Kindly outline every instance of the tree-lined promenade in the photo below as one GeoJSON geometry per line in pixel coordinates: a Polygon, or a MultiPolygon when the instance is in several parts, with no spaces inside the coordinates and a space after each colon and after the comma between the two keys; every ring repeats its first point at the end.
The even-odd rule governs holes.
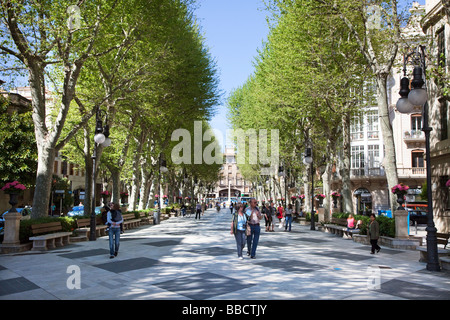
{"type": "MultiPolygon", "coordinates": [[[[131,187],[130,204],[136,208],[139,190],[143,190],[140,199],[144,204],[155,181],[159,181],[159,158],[167,159],[168,172],[164,177],[175,187],[192,188],[194,182],[203,181],[204,185],[216,181],[219,165],[174,166],[170,158],[172,130],[183,127],[193,133],[193,121],[201,121],[205,130],[219,98],[218,79],[215,63],[209,54],[192,12],[193,2],[184,0],[44,1],[1,1],[0,14],[2,18],[0,51],[3,55],[3,74],[10,76],[22,75],[28,78],[32,99],[32,119],[37,150],[36,179],[24,179],[19,172],[14,179],[26,181],[28,187],[35,186],[32,215],[34,219],[47,215],[50,198],[54,160],[58,153],[85,170],[85,213],[91,212],[92,172],[112,179],[112,201],[120,202],[121,182],[125,182],[131,187]],[[103,129],[109,128],[110,146],[93,142],[98,118],[102,121],[103,129]],[[93,171],[93,154],[97,160],[93,171]]],[[[1,178],[5,183],[11,178],[3,172],[1,178]]],[[[23,176],[30,174],[24,169],[23,176]]]]}
{"type": "MultiPolygon", "coordinates": [[[[255,61],[255,71],[244,84],[235,90],[228,99],[231,122],[235,128],[278,128],[280,133],[280,160],[285,170],[289,169],[289,180],[296,182],[296,186],[302,185],[306,199],[310,199],[311,174],[321,167],[325,211],[330,212],[332,191],[342,194],[343,211],[353,213],[350,173],[351,164],[350,129],[353,119],[361,117],[368,107],[377,106],[380,128],[383,138],[383,163],[389,191],[398,183],[393,129],[389,119],[389,107],[387,91],[387,80],[403,52],[399,49],[412,41],[405,38],[401,30],[410,17],[410,13],[399,7],[401,1],[329,1],[267,0],[269,13],[270,33],[255,61]],[[337,166],[342,179],[341,190],[331,190],[331,177],[337,166]],[[306,148],[312,148],[313,163],[307,165],[302,162],[306,148]]],[[[263,186],[267,179],[254,173],[261,169],[261,165],[248,165],[241,168],[245,178],[263,186]]],[[[390,205],[393,210],[396,202],[395,194],[391,193],[390,205]]],[[[306,201],[306,211],[310,211],[310,201],[306,201]]]]}
{"type": "MultiPolygon", "coordinates": [[[[217,67],[206,46],[194,14],[196,3],[192,0],[178,0],[48,1],[42,2],[11,0],[0,2],[2,69],[3,75],[28,77],[33,106],[31,112],[36,150],[27,149],[30,159],[38,161],[36,169],[30,162],[15,160],[0,168],[2,182],[17,180],[35,189],[33,200],[33,219],[47,215],[52,185],[52,176],[55,157],[59,155],[85,171],[85,213],[92,212],[92,189],[98,177],[105,178],[114,202],[120,202],[120,192],[129,191],[128,200],[130,209],[145,209],[155,193],[162,196],[161,185],[165,187],[171,200],[173,195],[194,196],[194,189],[206,195],[220,178],[221,161],[197,161],[201,154],[212,151],[209,144],[201,144],[200,149],[179,147],[181,142],[194,141],[198,135],[201,141],[213,140],[208,123],[220,99],[217,67]],[[94,143],[94,136],[101,131],[109,143],[94,143]],[[22,167],[11,175],[12,166],[22,167]],[[30,172],[36,172],[35,179],[30,179],[30,172]],[[179,151],[174,162],[174,149],[179,151]]],[[[265,0],[270,32],[255,60],[255,71],[246,82],[232,92],[227,100],[230,122],[235,132],[266,131],[265,142],[251,145],[259,155],[276,149],[280,171],[303,189],[306,211],[311,211],[311,177],[322,167],[321,183],[326,212],[330,212],[333,192],[342,195],[342,211],[352,213],[350,127],[353,119],[360,117],[368,106],[377,107],[384,148],[382,157],[389,191],[398,184],[393,131],[390,121],[386,82],[402,53],[400,48],[413,40],[404,38],[401,29],[410,17],[406,9],[399,9],[399,1],[265,0]],[[342,179],[341,190],[332,190],[331,181],[337,165],[342,179]],[[312,150],[312,163],[302,163],[307,148],[312,150]]],[[[239,157],[245,159],[238,167],[244,179],[253,183],[253,195],[257,196],[257,186],[273,186],[273,176],[261,174],[268,165],[260,162],[254,163],[247,152],[252,138],[237,136],[239,157]]],[[[391,210],[396,202],[395,193],[390,193],[391,210]]],[[[30,144],[30,135],[16,138],[30,144]]],[[[278,196],[286,195],[278,182],[278,196]]],[[[220,158],[216,151],[211,158],[220,158]]],[[[284,190],[288,183],[284,178],[284,190]]]]}

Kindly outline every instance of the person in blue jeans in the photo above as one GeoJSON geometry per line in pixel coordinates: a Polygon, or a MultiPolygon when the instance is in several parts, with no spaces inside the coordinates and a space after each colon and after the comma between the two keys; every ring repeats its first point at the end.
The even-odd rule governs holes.
{"type": "Polygon", "coordinates": [[[107,222],[109,225],[109,239],[110,255],[110,259],[111,259],[117,256],[119,250],[120,240],[121,224],[123,223],[123,219],[120,208],[119,204],[113,203],[111,209],[107,214],[107,222]]]}
{"type": "Polygon", "coordinates": [[[247,246],[248,250],[247,254],[253,259],[255,259],[257,246],[259,241],[260,233],[260,220],[262,219],[262,215],[260,211],[257,206],[257,200],[254,198],[250,198],[250,206],[246,208],[245,213],[248,217],[248,222],[250,226],[251,230],[251,234],[247,238],[247,246]]]}
{"type": "Polygon", "coordinates": [[[243,259],[242,253],[245,246],[246,238],[246,233],[245,235],[247,221],[247,217],[243,209],[243,204],[237,204],[236,210],[233,215],[233,219],[231,225],[231,234],[234,234],[236,240],[237,250],[237,254],[239,259],[243,259]]]}
{"type": "Polygon", "coordinates": [[[285,230],[286,232],[289,224],[289,233],[291,230],[291,226],[293,217],[292,216],[292,204],[289,204],[287,209],[285,211],[285,230]]]}

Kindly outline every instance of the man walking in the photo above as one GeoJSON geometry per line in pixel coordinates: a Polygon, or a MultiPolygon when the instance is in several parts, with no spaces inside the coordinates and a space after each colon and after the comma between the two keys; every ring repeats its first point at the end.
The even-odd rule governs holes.
{"type": "Polygon", "coordinates": [[[255,259],[257,246],[259,241],[260,233],[260,220],[262,219],[262,215],[260,211],[257,206],[257,200],[254,198],[250,198],[250,205],[245,212],[248,217],[248,222],[250,226],[251,230],[251,234],[247,238],[247,246],[248,250],[247,254],[251,256],[252,259],[255,259]]]}
{"type": "Polygon", "coordinates": [[[196,212],[195,219],[197,219],[197,216],[200,221],[201,213],[201,209],[202,211],[201,204],[199,203],[197,203],[196,208],[196,212]]]}

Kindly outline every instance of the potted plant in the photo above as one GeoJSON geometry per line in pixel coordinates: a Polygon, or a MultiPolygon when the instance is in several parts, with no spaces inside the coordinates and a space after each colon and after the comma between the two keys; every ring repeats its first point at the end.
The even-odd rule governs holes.
{"type": "Polygon", "coordinates": [[[336,208],[337,208],[337,201],[339,197],[341,197],[340,193],[335,191],[335,193],[334,191],[331,195],[333,200],[333,207],[336,208]]]}
{"type": "Polygon", "coordinates": [[[109,191],[105,190],[101,192],[101,196],[103,200],[103,204],[106,206],[107,201],[108,197],[112,194],[109,191]]]}
{"type": "Polygon", "coordinates": [[[402,183],[400,183],[391,188],[391,192],[397,195],[397,202],[398,202],[400,206],[396,209],[399,210],[405,210],[403,206],[402,205],[404,202],[404,198],[409,188],[410,187],[402,183]]]}
{"type": "Polygon", "coordinates": [[[128,192],[124,191],[125,192],[120,192],[120,195],[122,204],[125,204],[128,196],[129,196],[128,192]]]}
{"type": "Polygon", "coordinates": [[[9,182],[4,185],[1,190],[10,195],[10,197],[9,204],[13,207],[8,211],[11,212],[17,212],[15,208],[18,202],[18,195],[22,193],[26,188],[25,186],[17,181],[12,181],[14,182],[9,182]]]}

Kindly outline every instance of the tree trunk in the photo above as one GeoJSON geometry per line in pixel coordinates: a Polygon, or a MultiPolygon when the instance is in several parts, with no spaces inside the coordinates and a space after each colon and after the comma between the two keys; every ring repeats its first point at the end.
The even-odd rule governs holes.
{"type": "Polygon", "coordinates": [[[395,147],[392,127],[389,116],[389,109],[387,95],[387,90],[386,86],[388,73],[378,73],[376,78],[377,82],[377,97],[380,126],[383,137],[384,148],[385,154],[383,162],[385,169],[388,185],[390,197],[390,202],[392,213],[395,209],[396,199],[395,195],[390,192],[391,188],[397,184],[398,184],[398,179],[396,162],[395,147]]]}
{"type": "Polygon", "coordinates": [[[141,165],[142,161],[141,160],[141,155],[144,143],[145,137],[144,129],[142,131],[139,140],[135,142],[137,142],[137,148],[134,155],[133,160],[132,166],[133,170],[132,170],[131,193],[129,199],[129,210],[135,210],[140,189],[140,185],[143,185],[140,183],[141,165]]]}
{"type": "Polygon", "coordinates": [[[141,182],[142,194],[141,192],[138,208],[139,210],[143,210],[148,208],[147,202],[148,202],[149,195],[150,189],[152,183],[151,176],[144,168],[145,167],[141,167],[141,182]]]}
{"type": "Polygon", "coordinates": [[[349,213],[353,213],[352,192],[351,188],[350,171],[351,156],[350,135],[350,118],[351,116],[349,112],[344,114],[342,119],[343,137],[343,155],[341,163],[340,174],[342,181],[342,188],[341,193],[342,197],[343,211],[349,213]]]}
{"type": "Polygon", "coordinates": [[[38,147],[38,161],[36,181],[35,192],[34,190],[33,208],[31,217],[34,219],[47,216],[48,212],[50,197],[52,174],[53,171],[48,168],[53,168],[55,156],[55,148],[38,147]]]}
{"type": "Polygon", "coordinates": [[[90,147],[91,146],[90,141],[90,134],[89,129],[85,127],[84,130],[84,150],[85,172],[85,188],[84,211],[84,215],[90,215],[92,211],[92,182],[93,164],[91,156],[90,147]]]}
{"type": "Polygon", "coordinates": [[[121,199],[120,198],[120,170],[114,167],[110,167],[110,165],[108,168],[110,172],[111,172],[113,185],[112,186],[112,199],[111,201],[115,203],[120,204],[121,199]]]}
{"type": "Polygon", "coordinates": [[[305,170],[305,174],[303,179],[304,183],[304,196],[305,194],[304,203],[304,211],[307,212],[311,212],[312,210],[311,203],[310,184],[311,178],[310,171],[310,166],[307,166],[307,169],[305,170]]]}

